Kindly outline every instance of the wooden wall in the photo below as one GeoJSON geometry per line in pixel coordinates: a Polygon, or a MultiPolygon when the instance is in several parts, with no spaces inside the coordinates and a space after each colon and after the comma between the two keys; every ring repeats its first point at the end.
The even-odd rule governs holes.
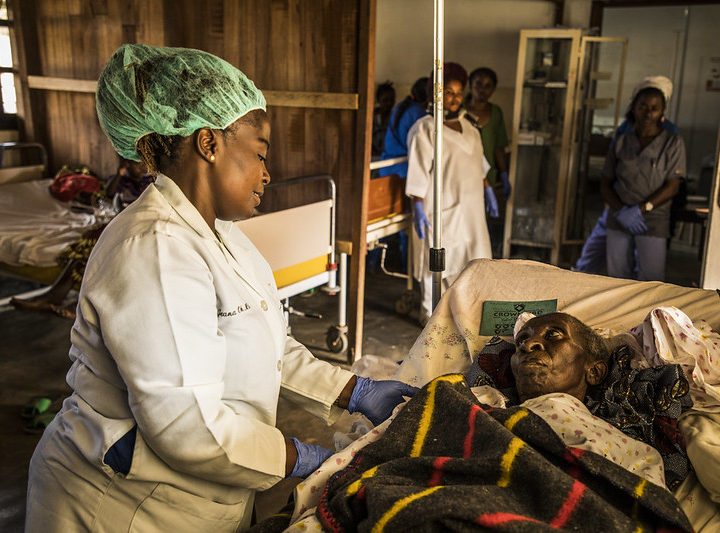
{"type": "MultiPolygon", "coordinates": [[[[366,203],[363,184],[368,180],[369,142],[373,81],[375,0],[146,0],[9,0],[19,58],[21,139],[41,142],[47,147],[51,171],[66,163],[84,163],[104,176],[113,173],[118,159],[97,122],[93,93],[33,88],[32,77],[95,80],[118,45],[127,42],[198,48],[218,55],[243,70],[262,90],[345,94],[356,96],[357,109],[324,108],[322,96],[317,107],[269,106],[272,129],[268,168],[274,181],[315,174],[330,174],[335,178],[338,190],[338,239],[354,242],[350,290],[350,322],[358,311],[361,328],[364,263],[364,215],[366,203]]],[[[314,191],[293,191],[296,202],[314,191]]]]}
{"type": "MultiPolygon", "coordinates": [[[[241,69],[263,90],[333,93],[358,93],[358,2],[338,0],[243,0],[209,0],[201,2],[185,0],[23,0],[15,3],[15,10],[22,23],[28,75],[86,80],[96,80],[106,61],[122,42],[141,42],[147,44],[199,48],[220,56],[241,69]]],[[[343,207],[347,185],[352,181],[357,111],[349,110],[269,106],[272,125],[272,145],[269,161],[270,174],[276,181],[311,174],[332,174],[338,182],[340,201],[339,235],[350,240],[351,210],[343,207]]],[[[103,174],[113,173],[118,160],[97,124],[93,94],[29,89],[33,118],[26,136],[46,144],[53,169],[65,163],[83,163],[103,174]]]]}

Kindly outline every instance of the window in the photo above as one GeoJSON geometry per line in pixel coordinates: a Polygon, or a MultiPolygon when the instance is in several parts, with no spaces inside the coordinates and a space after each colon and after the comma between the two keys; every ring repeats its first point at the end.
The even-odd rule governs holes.
{"type": "Polygon", "coordinates": [[[13,65],[10,35],[10,22],[8,18],[7,0],[0,0],[0,107],[0,128],[5,129],[14,128],[17,120],[17,105],[15,89],[15,75],[13,65]]]}

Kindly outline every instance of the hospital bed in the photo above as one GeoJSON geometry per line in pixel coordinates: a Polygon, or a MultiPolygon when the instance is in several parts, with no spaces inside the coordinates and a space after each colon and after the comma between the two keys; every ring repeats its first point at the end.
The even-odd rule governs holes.
{"type": "MultiPolygon", "coordinates": [[[[411,275],[390,271],[385,266],[387,245],[380,240],[403,231],[410,231],[412,224],[411,215],[403,209],[405,195],[404,190],[404,181],[396,176],[372,178],[369,183],[367,224],[366,231],[366,245],[368,250],[381,249],[380,269],[387,275],[406,279],[406,290],[395,303],[395,309],[400,315],[409,313],[413,305],[413,280],[411,275]]],[[[345,350],[347,346],[347,333],[344,295],[341,299],[341,329],[331,328],[328,333],[327,343],[331,350],[337,352],[345,350]]],[[[339,241],[339,277],[341,286],[347,286],[347,259],[352,247],[350,241],[339,241]]],[[[371,171],[406,161],[406,156],[369,163],[371,171]]],[[[412,272],[411,239],[408,239],[407,260],[407,272],[412,272]]]]}
{"type": "MultiPolygon", "coordinates": [[[[388,245],[381,243],[381,239],[404,231],[408,232],[408,243],[406,261],[408,273],[412,272],[412,258],[411,239],[409,233],[412,228],[412,215],[404,208],[405,200],[405,180],[394,175],[371,179],[369,184],[368,221],[366,233],[366,242],[369,251],[378,248],[382,249],[380,268],[385,274],[395,277],[406,279],[406,289],[399,299],[395,302],[395,311],[400,314],[408,314],[413,307],[413,280],[412,275],[389,271],[384,264],[388,245]]],[[[407,156],[371,162],[369,167],[371,171],[390,166],[407,161],[407,156]]]]}
{"type": "MultiPolygon", "coordinates": [[[[33,163],[0,168],[0,272],[15,277],[50,284],[60,275],[61,268],[56,262],[57,255],[69,245],[74,243],[90,227],[104,221],[93,213],[73,211],[67,203],[56,200],[49,192],[50,179],[45,179],[47,162],[44,148],[38,144],[0,143],[0,158],[12,150],[33,163]]],[[[335,256],[335,184],[331,177],[326,175],[299,178],[267,186],[268,192],[314,182],[327,184],[327,197],[319,201],[255,217],[238,223],[271,265],[286,312],[286,319],[293,310],[289,303],[290,297],[324,285],[330,293],[340,292],[339,324],[328,335],[328,347],[335,352],[347,347],[345,297],[345,283],[337,284],[337,268],[335,256]],[[338,347],[343,338],[345,343],[338,347]]],[[[14,296],[27,299],[46,291],[46,287],[14,296]]],[[[0,306],[7,305],[13,296],[0,299],[0,306]]]]}
{"type": "MultiPolygon", "coordinates": [[[[380,268],[386,275],[406,279],[406,290],[395,303],[395,310],[400,314],[408,314],[414,305],[413,276],[388,270],[385,265],[387,245],[380,240],[403,231],[409,231],[412,226],[411,214],[405,211],[403,207],[405,197],[403,180],[396,176],[371,178],[369,183],[367,224],[366,231],[366,245],[368,250],[381,249],[380,268]]],[[[331,351],[338,353],[348,348],[345,292],[340,297],[339,325],[329,328],[326,341],[331,351]]],[[[347,286],[347,259],[351,252],[352,246],[351,241],[337,241],[339,261],[338,275],[341,288],[347,286]]],[[[371,162],[369,167],[371,171],[406,161],[407,156],[371,162]]],[[[412,272],[411,239],[408,239],[407,262],[407,272],[412,272]]],[[[347,362],[352,364],[352,359],[347,362]]]]}
{"type": "Polygon", "coordinates": [[[235,223],[254,244],[270,265],[278,288],[278,293],[283,302],[289,331],[289,317],[291,313],[314,316],[294,309],[290,305],[289,298],[320,286],[332,294],[338,294],[338,324],[330,327],[327,336],[327,347],[334,352],[339,352],[347,348],[346,274],[347,259],[341,261],[340,283],[338,283],[335,243],[335,227],[336,185],[329,174],[296,178],[267,185],[265,191],[270,194],[281,193],[292,197],[291,188],[315,183],[326,184],[326,198],[315,202],[261,214],[235,223]]]}
{"type": "MultiPolygon", "coordinates": [[[[54,199],[48,190],[52,180],[47,178],[47,156],[43,146],[36,143],[1,143],[0,148],[0,216],[0,273],[13,277],[51,284],[61,272],[60,266],[56,264],[55,258],[64,248],[77,240],[86,229],[100,222],[96,214],[75,211],[67,204],[54,199]]],[[[45,292],[46,287],[16,296],[29,297],[45,292]]],[[[10,298],[0,299],[0,305],[6,305],[10,298]]]]}
{"type": "MultiPolygon", "coordinates": [[[[693,355],[699,372],[705,348],[720,354],[720,299],[715,291],[683,287],[657,282],[640,282],[572,272],[532,261],[483,259],[471,262],[443,296],[426,326],[396,372],[371,376],[376,379],[395,378],[420,387],[442,375],[466,372],[472,362],[495,335],[482,325],[493,318],[487,314],[488,302],[506,302],[507,323],[512,323],[520,312],[535,309],[537,302],[551,302],[554,309],[571,314],[607,336],[620,335],[641,324],[632,334],[643,339],[643,346],[671,351],[684,349],[693,352],[682,344],[688,336],[704,345],[693,355]],[[690,332],[690,325],[668,321],[653,321],[656,313],[647,314],[660,306],[675,306],[692,320],[694,334],[690,332]]],[[[696,404],[680,420],[689,458],[696,470],[673,493],[697,531],[720,531],[720,458],[716,454],[720,441],[720,371],[713,368],[704,374],[706,394],[694,397],[696,404]]],[[[366,443],[357,443],[337,453],[297,487],[290,531],[299,531],[314,527],[317,520],[313,511],[328,480],[340,469],[344,468],[366,444],[379,438],[386,426],[382,425],[362,436],[366,443]]],[[[703,379],[688,378],[698,384],[703,379]]]]}

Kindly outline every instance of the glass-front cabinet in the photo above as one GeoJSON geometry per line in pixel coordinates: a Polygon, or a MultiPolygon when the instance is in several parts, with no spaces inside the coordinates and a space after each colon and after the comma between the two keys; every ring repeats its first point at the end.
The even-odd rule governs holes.
{"type": "MultiPolygon", "coordinates": [[[[555,264],[568,259],[561,258],[562,246],[581,243],[585,225],[583,208],[587,191],[587,162],[589,155],[588,144],[593,131],[594,111],[611,109],[612,123],[610,134],[616,125],[622,62],[617,62],[613,71],[597,71],[599,48],[597,41],[609,38],[588,37],[579,29],[521,30],[515,93],[510,164],[510,177],[514,190],[507,205],[503,257],[534,259],[555,264]],[[609,97],[605,95],[609,86],[616,91],[609,97]],[[596,94],[598,90],[604,91],[602,98],[596,94]]],[[[622,39],[609,39],[614,42],[626,42],[622,39]]]]}

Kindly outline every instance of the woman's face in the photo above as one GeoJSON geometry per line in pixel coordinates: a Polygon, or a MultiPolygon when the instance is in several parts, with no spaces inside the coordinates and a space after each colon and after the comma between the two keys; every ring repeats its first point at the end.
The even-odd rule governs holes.
{"type": "Polygon", "coordinates": [[[222,220],[239,220],[251,217],[261,201],[265,186],[270,182],[270,176],[265,163],[270,144],[270,124],[265,116],[254,124],[240,120],[229,127],[225,134],[219,136],[214,178],[210,184],[212,199],[216,217],[222,220]]]}
{"type": "Polygon", "coordinates": [[[524,325],[515,338],[516,350],[511,359],[511,368],[516,381],[516,387],[521,401],[550,393],[561,392],[583,399],[587,388],[586,374],[590,361],[575,324],[560,312],[532,318],[524,325]]]}
{"type": "Polygon", "coordinates": [[[473,78],[470,83],[470,89],[472,102],[476,103],[481,102],[487,102],[494,92],[497,87],[490,76],[480,75],[473,78]]]}
{"type": "Polygon", "coordinates": [[[453,113],[458,111],[462,103],[463,87],[459,81],[450,79],[444,86],[443,101],[444,109],[453,113]]]}
{"type": "Polygon", "coordinates": [[[632,111],[636,124],[640,127],[659,124],[664,112],[664,106],[662,97],[656,94],[642,94],[637,100],[633,106],[632,111]]]}

